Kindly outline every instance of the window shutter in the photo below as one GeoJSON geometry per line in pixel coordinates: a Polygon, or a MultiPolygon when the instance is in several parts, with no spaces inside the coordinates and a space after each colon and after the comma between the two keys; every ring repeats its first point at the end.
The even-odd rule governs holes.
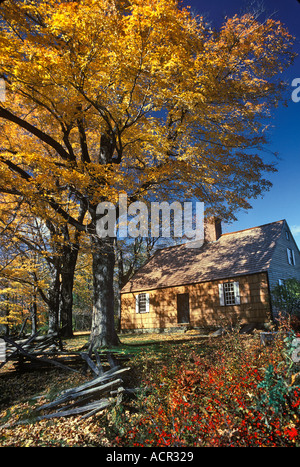
{"type": "Polygon", "coordinates": [[[223,306],[225,305],[224,299],[224,295],[223,284],[219,284],[218,287],[219,285],[219,295],[220,305],[223,306]]]}
{"type": "Polygon", "coordinates": [[[147,292],[146,297],[146,311],[148,314],[149,310],[149,295],[147,292]]]}
{"type": "Polygon", "coordinates": [[[295,258],[294,250],[290,250],[292,251],[293,265],[296,265],[295,258]]]}
{"type": "Polygon", "coordinates": [[[139,313],[139,295],[137,295],[135,296],[136,304],[136,313],[139,313]]]}
{"type": "Polygon", "coordinates": [[[240,299],[239,286],[239,282],[234,282],[234,290],[235,300],[235,304],[238,305],[240,304],[240,299]]]}

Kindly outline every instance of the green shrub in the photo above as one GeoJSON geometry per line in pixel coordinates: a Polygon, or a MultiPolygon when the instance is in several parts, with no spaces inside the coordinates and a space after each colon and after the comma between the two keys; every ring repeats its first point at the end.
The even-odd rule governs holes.
{"type": "Polygon", "coordinates": [[[300,319],[300,281],[293,279],[289,279],[284,281],[284,285],[277,285],[272,291],[272,303],[280,312],[284,312],[291,317],[295,318],[300,319]]]}

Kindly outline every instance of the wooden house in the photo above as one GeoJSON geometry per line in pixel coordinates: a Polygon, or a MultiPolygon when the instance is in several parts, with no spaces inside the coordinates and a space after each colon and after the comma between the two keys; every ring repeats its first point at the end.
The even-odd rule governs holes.
{"type": "Polygon", "coordinates": [[[272,305],[271,290],[279,283],[284,283],[285,279],[294,278],[300,280],[300,253],[286,221],[283,220],[231,233],[222,234],[220,222],[215,220],[205,225],[205,241],[199,248],[191,248],[188,243],[158,250],[146,264],[142,266],[121,291],[121,332],[171,331],[189,327],[194,328],[208,328],[237,323],[244,324],[249,323],[262,324],[268,322],[276,317],[276,311],[272,305]]]}

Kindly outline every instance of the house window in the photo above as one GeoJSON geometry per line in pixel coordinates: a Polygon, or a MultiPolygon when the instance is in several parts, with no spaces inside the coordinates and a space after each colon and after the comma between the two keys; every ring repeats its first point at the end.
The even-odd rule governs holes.
{"type": "Polygon", "coordinates": [[[284,280],[282,279],[278,279],[278,285],[280,286],[284,286],[284,280]]]}
{"type": "Polygon", "coordinates": [[[149,294],[145,293],[141,293],[136,296],[136,312],[139,313],[148,313],[149,311],[149,294]]]}
{"type": "Polygon", "coordinates": [[[294,250],[293,250],[289,248],[287,248],[287,253],[288,263],[291,265],[295,265],[295,257],[294,250]]]}
{"type": "Polygon", "coordinates": [[[289,240],[290,240],[290,238],[289,231],[287,230],[285,231],[286,235],[286,239],[289,240]]]}
{"type": "Polygon", "coordinates": [[[240,304],[239,283],[240,282],[226,282],[228,283],[219,284],[219,293],[220,305],[224,306],[229,305],[238,305],[240,304]]]}
{"type": "Polygon", "coordinates": [[[230,282],[229,283],[225,283],[223,284],[224,296],[225,304],[228,305],[234,305],[235,303],[235,302],[234,283],[230,282]]]}

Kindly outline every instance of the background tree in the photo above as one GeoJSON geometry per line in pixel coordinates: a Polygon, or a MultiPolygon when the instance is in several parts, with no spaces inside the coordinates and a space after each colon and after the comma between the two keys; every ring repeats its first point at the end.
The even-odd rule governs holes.
{"type": "MultiPolygon", "coordinates": [[[[2,254],[0,277],[13,282],[32,283],[32,297],[40,296],[47,306],[48,310],[48,333],[58,332],[65,337],[72,337],[72,319],[73,287],[74,273],[80,244],[80,234],[73,228],[65,223],[55,223],[47,217],[45,222],[35,217],[29,209],[27,203],[21,202],[13,195],[1,194],[0,199],[0,247],[2,254]],[[19,273],[20,269],[24,270],[26,277],[22,278],[19,273]],[[42,286],[41,276],[47,279],[42,286]]],[[[30,306],[32,318],[32,327],[35,328],[36,313],[34,313],[37,303],[36,298],[30,306]]],[[[44,218],[46,213],[50,209],[45,209],[44,218]]]]}
{"type": "Polygon", "coordinates": [[[283,285],[278,285],[273,289],[272,294],[272,302],[276,308],[278,312],[286,314],[290,316],[294,316],[300,319],[300,281],[293,279],[286,279],[283,285]]]}
{"type": "Polygon", "coordinates": [[[92,257],[90,249],[88,246],[81,245],[80,251],[79,253],[74,276],[74,284],[73,295],[74,299],[73,304],[73,320],[75,329],[87,331],[91,330],[91,325],[93,301],[93,288],[92,265],[92,257]]]}
{"type": "Polygon", "coordinates": [[[70,1],[56,0],[33,2],[8,0],[1,5],[0,60],[1,71],[7,85],[7,99],[0,108],[0,117],[2,121],[0,170],[2,191],[22,197],[33,207],[36,215],[42,218],[47,208],[53,209],[53,215],[89,237],[93,260],[93,314],[91,345],[117,345],[118,339],[114,327],[113,279],[115,258],[113,238],[100,238],[96,234],[97,206],[100,201],[118,202],[118,193],[127,192],[129,201],[141,199],[150,192],[159,199],[168,198],[171,191],[206,202],[206,213],[213,213],[224,219],[233,219],[237,209],[250,207],[249,200],[262,194],[271,184],[263,177],[275,168],[258,155],[265,143],[265,119],[280,97],[284,87],[277,74],[292,62],[293,56],[291,49],[292,39],[282,24],[271,19],[262,22],[253,14],[227,19],[219,31],[212,30],[201,17],[194,17],[174,0],[98,0],[70,1]],[[75,214],[82,205],[88,214],[81,221],[75,214]]]}
{"type": "Polygon", "coordinates": [[[12,331],[16,331],[19,326],[29,319],[31,326],[32,333],[36,332],[37,328],[37,323],[43,324],[47,316],[46,309],[46,288],[48,284],[48,272],[42,257],[38,253],[35,249],[29,247],[34,244],[35,239],[33,235],[29,235],[30,227],[22,225],[22,231],[26,230],[26,234],[25,241],[22,241],[20,219],[18,219],[19,232],[16,232],[16,226],[12,221],[6,224],[5,231],[0,233],[0,322],[5,328],[5,333],[8,334],[12,331]]]}

